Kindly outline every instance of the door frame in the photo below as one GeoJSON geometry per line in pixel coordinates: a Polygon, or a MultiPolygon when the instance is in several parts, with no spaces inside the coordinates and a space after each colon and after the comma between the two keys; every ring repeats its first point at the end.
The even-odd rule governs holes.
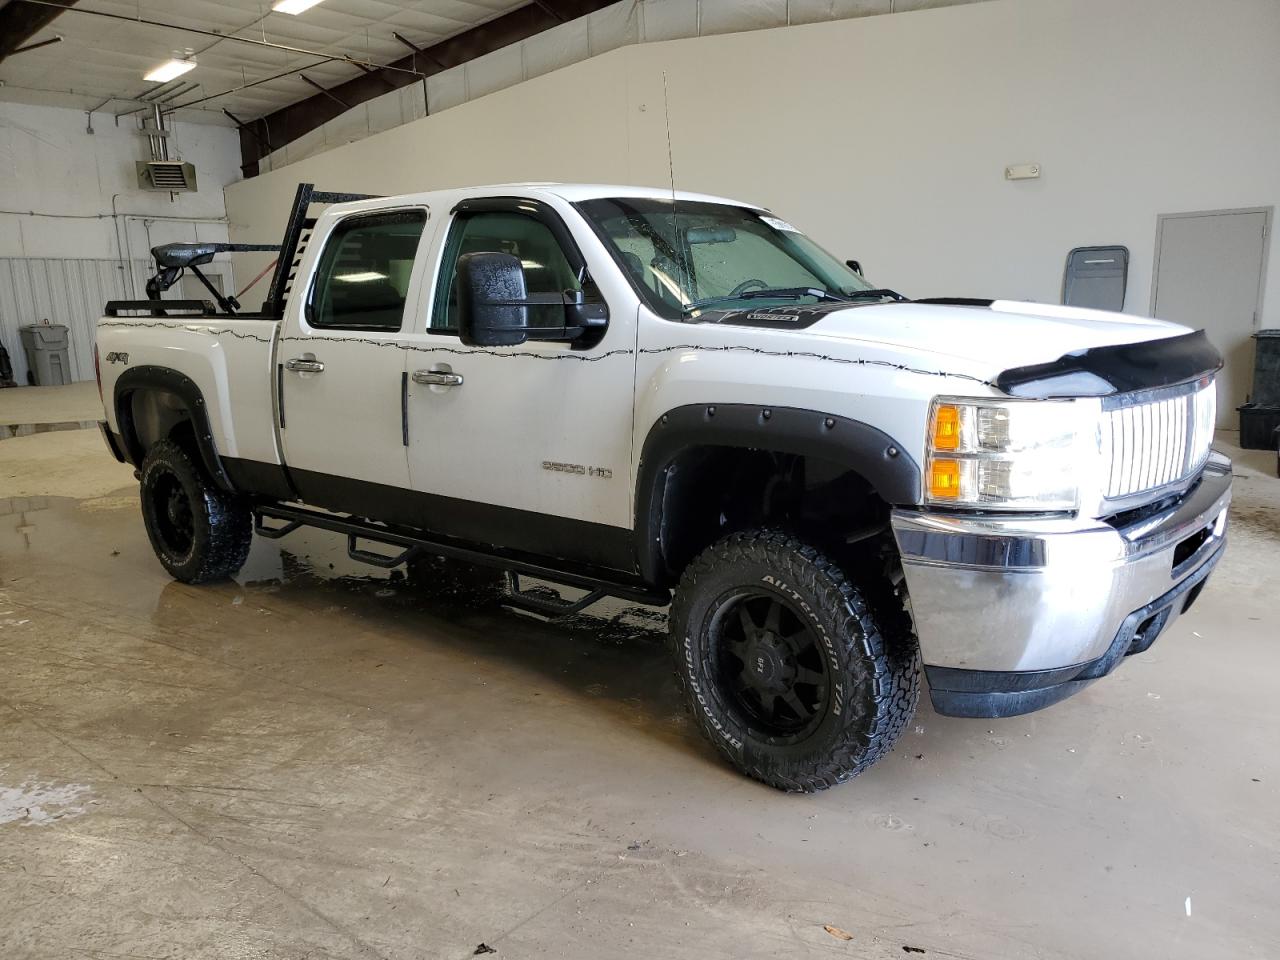
{"type": "MultiPolygon", "coordinates": [[[[313,238],[293,279],[273,353],[273,401],[281,461],[287,464],[296,490],[312,504],[340,512],[357,512],[347,501],[365,485],[380,484],[389,490],[409,491],[408,456],[399,440],[403,436],[404,408],[400,402],[394,451],[404,458],[403,485],[362,478],[333,470],[331,461],[321,469],[297,464],[298,456],[289,457],[290,423],[296,428],[298,403],[289,397],[290,376],[284,371],[285,355],[293,350],[311,351],[313,347],[338,349],[374,346],[401,345],[410,339],[425,297],[423,263],[435,243],[433,208],[429,202],[404,198],[381,198],[379,203],[340,212],[322,211],[313,230],[313,238]],[[404,303],[400,328],[394,331],[345,326],[312,325],[310,313],[324,255],[335,242],[336,231],[347,223],[403,213],[421,213],[423,222],[404,303]],[[325,496],[311,496],[317,489],[325,491],[325,496]]],[[[394,352],[399,362],[399,390],[403,392],[406,355],[402,347],[394,352]]],[[[376,457],[385,448],[380,448],[372,454],[376,457]]]]}
{"type": "Polygon", "coordinates": [[[1242,208],[1230,208],[1163,214],[1158,214],[1157,219],[1149,304],[1149,315],[1154,317],[1156,303],[1164,224],[1167,220],[1261,213],[1265,216],[1261,266],[1258,284],[1254,323],[1254,330],[1260,329],[1259,324],[1263,309],[1266,280],[1270,258],[1270,246],[1274,216],[1274,205],[1242,208]]]}

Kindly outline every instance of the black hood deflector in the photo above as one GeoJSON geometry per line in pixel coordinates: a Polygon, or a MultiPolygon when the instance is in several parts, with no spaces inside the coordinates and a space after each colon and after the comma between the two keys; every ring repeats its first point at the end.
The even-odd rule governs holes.
{"type": "Polygon", "coordinates": [[[1052,362],[1006,369],[996,379],[997,387],[1011,396],[1033,398],[1060,398],[1090,396],[1105,396],[1184,383],[1213,373],[1223,366],[1222,357],[1209,341],[1204,330],[1179,336],[1135,343],[1097,347],[1065,355],[1052,362]]]}

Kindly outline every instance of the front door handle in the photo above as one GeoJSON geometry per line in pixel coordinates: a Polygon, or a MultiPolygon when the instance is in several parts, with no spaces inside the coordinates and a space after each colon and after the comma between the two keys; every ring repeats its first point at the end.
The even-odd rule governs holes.
{"type": "Polygon", "coordinates": [[[311,357],[302,357],[300,358],[292,358],[285,361],[284,365],[287,370],[298,373],[307,374],[316,374],[324,372],[324,363],[311,357]]]}
{"type": "Polygon", "coordinates": [[[462,385],[464,380],[461,374],[431,370],[418,370],[413,372],[412,378],[415,383],[423,385],[452,387],[462,385]]]}

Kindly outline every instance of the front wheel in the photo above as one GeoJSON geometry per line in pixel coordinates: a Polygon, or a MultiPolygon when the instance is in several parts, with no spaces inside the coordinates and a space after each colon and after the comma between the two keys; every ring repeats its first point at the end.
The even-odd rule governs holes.
{"type": "Polygon", "coordinates": [[[787,791],[812,792],[853,778],[889,751],[913,714],[919,694],[918,649],[902,613],[878,596],[875,612],[869,596],[817,550],[780,531],[750,531],[731,535],[705,550],[685,571],[672,604],[670,631],[676,669],[688,705],[703,732],[743,773],[787,791]]]}
{"type": "Polygon", "coordinates": [[[225,578],[239,571],[247,557],[252,537],[252,523],[250,509],[238,498],[219,489],[183,447],[170,440],[161,440],[151,447],[141,467],[141,506],[146,529],[156,555],[171,576],[184,583],[201,583],[225,578]]]}

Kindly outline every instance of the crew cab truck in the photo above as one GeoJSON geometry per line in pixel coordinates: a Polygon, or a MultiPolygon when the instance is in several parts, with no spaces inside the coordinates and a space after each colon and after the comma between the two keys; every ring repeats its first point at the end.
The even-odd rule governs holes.
{"type": "MultiPolygon", "coordinates": [[[[386,566],[406,562],[435,582],[504,587],[498,601],[555,617],[607,595],[670,606],[670,647],[686,701],[703,732],[741,771],[784,790],[819,790],[857,775],[889,750],[915,710],[922,674],[939,713],[998,718],[1038,709],[1078,691],[1152,643],[1195,599],[1225,547],[1231,465],[1211,449],[1218,354],[1201,331],[1136,316],[1002,300],[913,300],[874,285],[776,215],[747,202],[630,187],[520,184],[349,200],[300,187],[266,303],[258,314],[237,313],[238,303],[156,300],[109,303],[97,329],[106,442],[117,457],[138,467],[144,523],[159,560],[174,577],[191,584],[232,575],[245,560],[252,533],[278,538],[306,524],[346,535],[352,557],[386,566]],[[524,576],[586,591],[578,600],[521,587],[524,576]]],[[[220,250],[218,246],[160,246],[152,296],[220,250]]]]}

